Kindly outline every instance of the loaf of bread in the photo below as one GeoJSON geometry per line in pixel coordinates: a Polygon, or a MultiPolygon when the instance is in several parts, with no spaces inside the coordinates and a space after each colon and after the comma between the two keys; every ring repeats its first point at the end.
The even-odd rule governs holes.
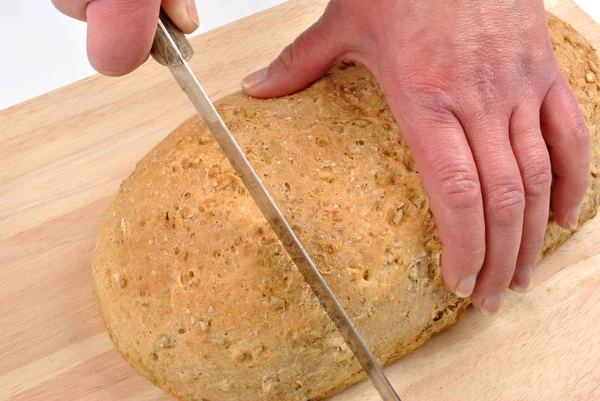
{"type": "MultiPolygon", "coordinates": [[[[111,339],[125,359],[151,381],[181,400],[243,401],[249,400],[282,401],[318,400],[339,391],[365,377],[361,369],[200,119],[192,116],[138,163],[134,172],[123,182],[103,221],[93,259],[94,291],[111,339]]],[[[414,349],[455,322],[470,302],[454,296],[444,285],[440,273],[440,244],[424,190],[410,153],[373,76],[362,66],[345,61],[312,86],[295,95],[273,100],[256,100],[237,92],[217,102],[217,108],[332,289],[381,364],[386,365],[414,349]]],[[[600,108],[598,58],[588,42],[567,24],[548,16],[553,44],[563,72],[577,97],[591,134],[592,183],[581,209],[581,224],[595,215],[600,201],[600,108]]],[[[546,256],[572,234],[558,227],[550,216],[543,252],[546,256]]]]}

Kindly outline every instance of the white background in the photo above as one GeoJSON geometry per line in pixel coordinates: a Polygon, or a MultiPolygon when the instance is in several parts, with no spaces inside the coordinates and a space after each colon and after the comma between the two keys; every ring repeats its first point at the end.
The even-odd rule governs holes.
{"type": "MultiPolygon", "coordinates": [[[[85,46],[85,23],[72,20],[56,11],[49,0],[0,0],[0,38],[2,38],[0,57],[0,110],[94,74],[87,60],[85,46]]],[[[287,0],[197,0],[201,24],[198,34],[282,3],[287,0]]],[[[600,0],[574,0],[591,16],[600,22],[600,0]]]]}

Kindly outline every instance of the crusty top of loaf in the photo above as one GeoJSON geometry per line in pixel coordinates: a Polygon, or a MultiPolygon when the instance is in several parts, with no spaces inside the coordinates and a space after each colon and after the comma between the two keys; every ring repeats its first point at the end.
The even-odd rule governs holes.
{"type": "MultiPolygon", "coordinates": [[[[303,400],[319,398],[348,386],[363,376],[359,367],[202,122],[194,116],[181,125],[139,162],[131,176],[123,183],[106,216],[99,235],[93,261],[94,291],[112,339],[127,361],[156,383],[182,400],[303,400]]],[[[364,67],[345,61],[305,91],[276,100],[256,100],[238,92],[218,101],[217,108],[348,314],[382,364],[386,364],[423,343],[428,337],[453,323],[469,301],[458,299],[445,288],[440,275],[440,245],[428,202],[410,153],[372,75],[364,67]]],[[[598,85],[584,81],[591,62],[599,63],[589,44],[567,25],[551,17],[552,39],[562,68],[578,98],[593,140],[592,163],[597,177],[599,160],[598,85]]],[[[595,214],[600,190],[595,179],[582,210],[583,221],[595,214]]],[[[565,240],[569,233],[550,223],[545,248],[546,252],[565,240]]]]}

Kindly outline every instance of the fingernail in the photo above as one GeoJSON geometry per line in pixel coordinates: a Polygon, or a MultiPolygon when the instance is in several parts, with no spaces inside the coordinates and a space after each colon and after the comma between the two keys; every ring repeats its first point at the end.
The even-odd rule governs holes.
{"type": "Polygon", "coordinates": [[[503,293],[499,293],[485,298],[481,306],[481,312],[485,315],[489,316],[494,315],[499,311],[501,303],[503,297],[503,293]]]}
{"type": "Polygon", "coordinates": [[[196,27],[196,28],[199,27],[199,20],[198,13],[196,5],[195,0],[188,0],[186,1],[187,7],[187,13],[189,18],[196,27]]]}
{"type": "Polygon", "coordinates": [[[265,80],[267,76],[268,69],[269,68],[265,67],[247,76],[242,80],[241,84],[244,89],[249,89],[257,86],[265,80]]]}
{"type": "Polygon", "coordinates": [[[473,273],[473,275],[468,276],[459,280],[455,289],[455,295],[461,298],[466,298],[470,296],[474,289],[476,281],[477,275],[473,273]]]}
{"type": "Polygon", "coordinates": [[[578,226],[579,218],[579,212],[580,208],[581,207],[577,206],[569,213],[567,221],[568,225],[571,230],[576,230],[578,226]]]}
{"type": "Polygon", "coordinates": [[[523,293],[527,292],[529,286],[532,278],[533,270],[533,266],[528,266],[523,268],[516,273],[513,279],[513,282],[510,288],[516,292],[523,293]]]}

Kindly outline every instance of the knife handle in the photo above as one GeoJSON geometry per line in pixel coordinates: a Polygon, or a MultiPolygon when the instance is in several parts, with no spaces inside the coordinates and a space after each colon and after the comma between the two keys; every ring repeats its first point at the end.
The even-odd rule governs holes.
{"type": "MultiPolygon", "coordinates": [[[[156,32],[150,54],[157,62],[164,66],[177,66],[182,64],[181,58],[173,47],[172,43],[159,24],[156,32]]],[[[191,45],[183,33],[171,20],[163,9],[161,8],[159,18],[165,28],[169,33],[179,50],[184,59],[189,62],[193,55],[193,50],[191,45]]]]}

